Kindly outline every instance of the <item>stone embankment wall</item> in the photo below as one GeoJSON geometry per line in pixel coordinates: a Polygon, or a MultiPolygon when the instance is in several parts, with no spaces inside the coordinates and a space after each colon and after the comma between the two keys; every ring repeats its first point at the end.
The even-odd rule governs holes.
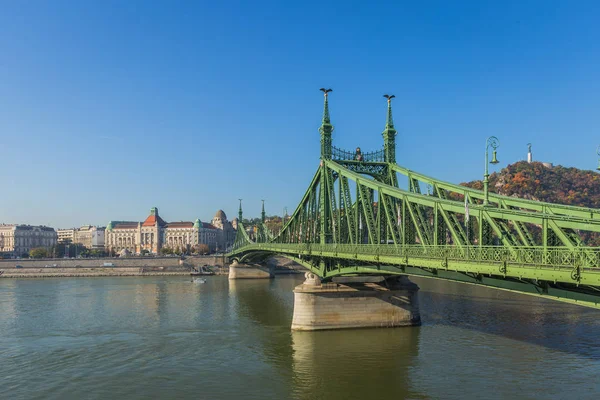
{"type": "MultiPolygon", "coordinates": [[[[25,268],[44,268],[46,265],[55,266],[59,268],[66,267],[103,267],[105,263],[111,263],[116,267],[171,267],[180,265],[180,259],[177,257],[128,257],[124,258],[106,258],[84,259],[42,259],[38,260],[28,259],[20,259],[0,260],[0,270],[4,269],[13,268],[19,265],[25,268]]],[[[217,266],[223,266],[227,261],[227,257],[215,256],[199,256],[197,257],[188,257],[183,260],[184,265],[197,267],[202,265],[217,266]]]]}
{"type": "Polygon", "coordinates": [[[179,266],[177,267],[154,267],[150,268],[142,267],[92,267],[88,268],[84,267],[71,268],[67,267],[61,268],[33,268],[31,267],[19,269],[4,269],[0,278],[30,278],[53,277],[84,277],[107,276],[142,276],[165,275],[189,275],[190,272],[188,268],[179,266]]]}
{"type": "MultiPolygon", "coordinates": [[[[53,277],[115,276],[140,276],[163,275],[188,275],[191,269],[206,265],[216,274],[228,274],[228,259],[223,256],[196,256],[181,260],[177,257],[137,257],[115,258],[77,259],[38,259],[34,260],[26,259],[0,260],[0,278],[53,277]],[[104,263],[112,263],[114,266],[104,266],[104,263]]],[[[305,270],[301,266],[281,257],[274,257],[264,266],[264,269],[277,274],[297,273],[305,270]]],[[[239,275],[244,275],[245,271],[241,271],[239,275]]]]}
{"type": "Polygon", "coordinates": [[[22,259],[14,260],[0,260],[0,278],[55,277],[115,276],[183,275],[188,275],[193,267],[208,265],[216,274],[227,273],[227,269],[223,267],[224,257],[200,256],[198,257],[189,257],[184,260],[174,257],[142,257],[87,259],[57,259],[35,260],[22,259]],[[114,266],[104,266],[104,263],[112,263],[114,266]],[[22,268],[16,268],[17,264],[22,268]]]}

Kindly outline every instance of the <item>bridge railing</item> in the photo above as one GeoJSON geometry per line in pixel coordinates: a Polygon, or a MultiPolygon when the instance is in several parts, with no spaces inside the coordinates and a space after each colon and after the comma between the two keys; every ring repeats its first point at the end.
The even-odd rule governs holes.
{"type": "Polygon", "coordinates": [[[332,159],[337,161],[341,160],[350,161],[377,162],[385,162],[385,158],[384,151],[382,150],[370,152],[361,152],[353,151],[355,152],[345,150],[332,146],[332,159]]]}
{"type": "Polygon", "coordinates": [[[348,259],[354,258],[359,259],[358,255],[367,256],[373,256],[373,261],[382,256],[393,257],[397,258],[398,264],[403,264],[406,259],[417,258],[486,263],[505,263],[536,267],[572,268],[576,267],[591,268],[600,268],[600,248],[592,248],[580,247],[573,249],[562,247],[535,248],[531,247],[517,247],[510,249],[499,246],[476,246],[462,247],[449,245],[445,246],[435,246],[409,245],[405,246],[385,245],[311,244],[313,243],[293,244],[261,243],[263,244],[251,244],[238,250],[243,251],[260,250],[294,254],[315,255],[326,257],[340,257],[348,259]]]}

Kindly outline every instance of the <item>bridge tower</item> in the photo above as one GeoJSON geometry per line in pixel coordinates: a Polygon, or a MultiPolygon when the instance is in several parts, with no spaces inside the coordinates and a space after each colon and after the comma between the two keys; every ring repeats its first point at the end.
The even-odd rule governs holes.
{"type": "Polygon", "coordinates": [[[328,170],[324,165],[324,160],[332,160],[332,137],[333,125],[331,124],[328,103],[328,94],[332,89],[321,88],[324,94],[324,107],[322,123],[319,129],[321,137],[321,155],[320,178],[319,203],[319,221],[320,235],[319,233],[320,244],[326,244],[331,242],[331,232],[329,228],[329,222],[332,217],[330,210],[329,186],[333,187],[333,182],[329,182],[333,177],[328,175],[328,170]]]}
{"type": "MultiPolygon", "coordinates": [[[[392,112],[392,100],[396,96],[385,94],[384,96],[387,100],[387,113],[385,129],[382,133],[384,141],[384,161],[388,164],[387,171],[387,184],[394,187],[398,187],[398,181],[396,173],[391,166],[396,164],[396,144],[395,139],[397,132],[394,127],[392,112]]],[[[393,200],[394,207],[397,207],[399,203],[393,200]]]]}
{"type": "Polygon", "coordinates": [[[387,116],[385,128],[382,134],[384,141],[384,158],[385,162],[390,163],[396,163],[396,150],[395,137],[397,133],[394,127],[391,102],[395,95],[384,95],[387,99],[387,116]]]}
{"type": "Polygon", "coordinates": [[[332,89],[327,89],[321,88],[320,90],[324,92],[324,108],[321,127],[320,125],[319,131],[321,136],[321,158],[328,160],[332,158],[332,138],[333,126],[330,121],[330,118],[328,106],[328,93],[332,91],[332,89]]]}

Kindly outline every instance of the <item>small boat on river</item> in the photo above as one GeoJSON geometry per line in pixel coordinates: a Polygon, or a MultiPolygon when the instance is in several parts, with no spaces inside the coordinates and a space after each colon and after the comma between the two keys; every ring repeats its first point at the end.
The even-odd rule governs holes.
{"type": "Polygon", "coordinates": [[[203,266],[199,267],[193,267],[190,273],[191,276],[198,276],[208,275],[212,275],[216,274],[212,271],[206,266],[203,266]]]}

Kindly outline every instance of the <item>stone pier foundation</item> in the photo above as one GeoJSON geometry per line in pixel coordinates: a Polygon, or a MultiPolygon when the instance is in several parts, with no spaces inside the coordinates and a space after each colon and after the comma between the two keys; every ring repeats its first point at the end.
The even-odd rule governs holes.
{"type": "Polygon", "coordinates": [[[269,279],[274,277],[274,272],[272,266],[265,267],[257,265],[240,264],[235,260],[229,267],[229,279],[269,279]]]}
{"type": "Polygon", "coordinates": [[[305,282],[294,289],[294,309],[292,325],[292,330],[317,330],[374,327],[391,327],[420,325],[420,316],[418,302],[418,286],[405,276],[366,278],[343,278],[336,282],[323,284],[317,276],[307,271],[305,282]]]}

